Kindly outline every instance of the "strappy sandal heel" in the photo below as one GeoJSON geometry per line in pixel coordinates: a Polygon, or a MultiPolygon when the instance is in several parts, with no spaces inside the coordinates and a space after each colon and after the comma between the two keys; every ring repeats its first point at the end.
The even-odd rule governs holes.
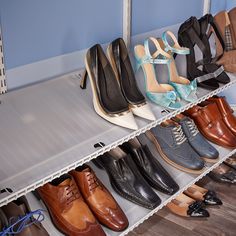
{"type": "Polygon", "coordinates": [[[169,54],[162,50],[157,39],[151,37],[145,40],[144,45],[136,45],[134,49],[135,56],[136,60],[136,71],[141,67],[144,73],[145,83],[146,96],[153,102],[161,106],[171,109],[177,109],[181,107],[179,100],[180,99],[173,86],[166,84],[159,84],[157,79],[155,70],[154,65],[157,64],[165,64],[167,65],[170,61],[171,57],[169,54]],[[156,51],[152,56],[149,50],[149,41],[153,42],[156,48],[156,51]]]}
{"type": "Polygon", "coordinates": [[[205,46],[200,37],[201,33],[201,30],[200,25],[196,17],[191,17],[180,26],[178,33],[178,40],[180,45],[186,47],[190,49],[190,54],[186,55],[187,61],[187,75],[188,79],[192,81],[192,80],[196,79],[198,85],[207,89],[212,90],[219,88],[219,84],[215,78],[221,73],[222,73],[222,69],[218,70],[213,73],[208,73],[205,69],[204,65],[209,62],[209,58],[205,59],[206,51],[210,47],[205,47],[205,46]],[[203,54],[203,59],[198,61],[196,61],[195,51],[193,47],[197,46],[203,54]]]}
{"type": "Polygon", "coordinates": [[[133,71],[132,67],[126,46],[124,41],[122,38],[118,38],[109,45],[107,49],[107,54],[113,69],[119,82],[122,92],[128,103],[131,110],[134,114],[138,116],[152,121],[156,119],[149,106],[145,98],[139,89],[135,79],[134,71],[133,71]]]}
{"type": "Polygon", "coordinates": [[[110,64],[103,51],[100,45],[96,44],[88,50],[86,56],[85,60],[86,70],[81,81],[80,87],[85,90],[86,86],[87,76],[89,77],[91,84],[93,95],[93,102],[94,108],[98,115],[110,122],[117,125],[131,129],[136,130],[138,128],[132,113],[120,89],[118,82],[110,64]]]}
{"type": "Polygon", "coordinates": [[[167,31],[162,34],[162,42],[160,39],[159,41],[162,48],[164,50],[169,54],[170,54],[171,58],[170,63],[168,63],[169,77],[169,84],[173,86],[177,92],[180,97],[186,101],[191,102],[193,102],[198,99],[197,94],[196,96],[197,87],[197,83],[196,79],[190,81],[186,78],[179,76],[173,55],[175,54],[182,55],[187,55],[191,52],[188,48],[182,47],[179,44],[174,34],[170,31],[167,31]],[[171,41],[171,44],[168,42],[171,41]],[[167,39],[170,38],[170,40],[167,39]]]}
{"type": "MultiPolygon", "coordinates": [[[[215,31],[217,31],[217,27],[215,25],[213,17],[211,14],[206,14],[206,15],[202,17],[198,20],[200,27],[200,37],[202,41],[205,46],[205,51],[203,51],[204,59],[203,66],[205,71],[207,71],[209,73],[214,73],[215,75],[215,79],[220,83],[226,84],[230,82],[230,79],[226,73],[225,74],[224,67],[222,66],[220,66],[216,64],[217,57],[213,58],[212,57],[210,45],[209,40],[207,33],[208,32],[208,28],[212,26],[213,27],[215,31]]],[[[219,35],[219,33],[216,34],[219,35]]]]}

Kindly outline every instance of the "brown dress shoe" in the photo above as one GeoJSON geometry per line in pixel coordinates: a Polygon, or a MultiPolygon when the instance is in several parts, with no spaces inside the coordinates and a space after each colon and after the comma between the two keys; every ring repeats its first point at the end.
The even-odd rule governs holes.
{"type": "MultiPolygon", "coordinates": [[[[236,134],[236,118],[233,114],[233,111],[229,105],[225,97],[221,97],[215,96],[213,97],[208,99],[209,102],[212,102],[217,104],[218,108],[222,114],[223,120],[227,126],[235,136],[236,134]]],[[[236,139],[236,136],[235,137],[236,139]]]]}
{"type": "Polygon", "coordinates": [[[72,176],[68,175],[64,175],[54,180],[50,183],[48,183],[41,187],[37,189],[39,195],[45,204],[50,214],[52,220],[57,229],[63,233],[70,236],[93,236],[91,235],[99,236],[105,236],[105,234],[101,227],[97,222],[92,213],[87,205],[84,201],[74,180],[72,176]]]}
{"type": "Polygon", "coordinates": [[[127,218],[122,210],[116,201],[110,193],[96,176],[93,170],[87,165],[82,165],[84,166],[79,167],[69,173],[74,177],[74,178],[86,202],[99,222],[106,226],[114,231],[121,231],[127,228],[129,223],[127,218]]]}
{"type": "Polygon", "coordinates": [[[5,230],[10,234],[2,234],[5,235],[13,235],[17,234],[19,236],[49,236],[49,235],[42,225],[39,220],[43,220],[43,216],[40,210],[36,211],[34,211],[34,215],[31,211],[28,203],[26,198],[25,197],[21,197],[16,200],[9,203],[1,208],[2,209],[2,213],[0,214],[2,219],[5,219],[4,225],[5,229],[8,227],[9,231],[5,230]],[[39,217],[37,221],[34,217],[35,216],[39,217]],[[15,226],[10,229],[9,227],[14,225],[15,223],[15,226]]]}
{"type": "Polygon", "coordinates": [[[207,139],[221,146],[229,148],[236,148],[236,138],[234,134],[232,133],[224,122],[221,114],[216,104],[217,103],[202,103],[201,106],[198,105],[191,108],[184,113],[189,116],[193,119],[199,130],[207,139]]]}

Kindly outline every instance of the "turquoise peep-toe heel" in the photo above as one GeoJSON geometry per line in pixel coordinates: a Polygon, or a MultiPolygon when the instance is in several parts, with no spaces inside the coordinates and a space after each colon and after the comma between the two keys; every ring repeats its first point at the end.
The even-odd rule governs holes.
{"type": "Polygon", "coordinates": [[[169,84],[159,84],[157,79],[155,70],[154,65],[157,64],[163,64],[168,65],[172,57],[167,52],[163,51],[156,38],[151,37],[145,40],[144,45],[136,45],[134,49],[137,64],[136,69],[142,68],[144,73],[145,83],[146,96],[153,102],[163,107],[171,109],[177,109],[181,107],[179,95],[175,91],[174,87],[169,84]],[[153,42],[156,48],[156,51],[152,56],[149,49],[149,40],[153,42]]]}

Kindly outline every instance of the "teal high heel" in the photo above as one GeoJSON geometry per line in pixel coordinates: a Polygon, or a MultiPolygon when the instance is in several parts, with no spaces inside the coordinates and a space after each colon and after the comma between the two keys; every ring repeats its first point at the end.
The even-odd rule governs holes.
{"type": "Polygon", "coordinates": [[[168,53],[171,57],[171,61],[168,65],[170,78],[169,76],[169,84],[173,86],[177,92],[180,97],[186,101],[191,102],[195,102],[198,98],[196,94],[197,88],[197,83],[196,79],[192,81],[190,81],[187,79],[178,75],[177,69],[175,63],[173,56],[173,54],[186,55],[190,53],[190,51],[188,48],[182,47],[179,44],[175,36],[172,32],[168,31],[167,31],[162,34],[162,41],[161,45],[163,50],[168,53]],[[168,36],[169,36],[173,44],[174,45],[170,45],[168,41],[168,36]]]}
{"type": "Polygon", "coordinates": [[[181,107],[181,105],[179,102],[180,99],[174,88],[168,84],[159,84],[156,75],[154,65],[157,64],[168,64],[171,58],[169,54],[162,50],[158,42],[155,38],[151,37],[151,38],[145,40],[144,45],[136,45],[134,49],[135,56],[136,60],[136,71],[141,67],[144,73],[145,83],[146,96],[153,102],[161,106],[171,109],[177,109],[181,107]],[[151,56],[149,49],[149,39],[153,42],[157,49],[155,53],[151,56]]]}

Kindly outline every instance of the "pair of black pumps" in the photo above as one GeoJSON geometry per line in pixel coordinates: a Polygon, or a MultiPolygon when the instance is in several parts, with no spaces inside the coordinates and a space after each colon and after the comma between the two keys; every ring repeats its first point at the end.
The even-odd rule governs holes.
{"type": "Polygon", "coordinates": [[[119,38],[115,40],[108,46],[107,51],[108,59],[106,56],[100,44],[96,44],[87,51],[85,62],[86,70],[81,82],[81,88],[86,89],[86,81],[88,75],[90,80],[93,94],[93,102],[94,108],[98,115],[110,122],[117,125],[135,130],[139,129],[134,118],[133,114],[140,117],[150,120],[155,120],[155,117],[147,103],[145,98],[139,89],[137,84],[130,60],[127,48],[123,39],[119,38]]]}
{"type": "Polygon", "coordinates": [[[142,134],[138,137],[130,140],[119,147],[115,148],[93,160],[94,164],[99,168],[105,169],[109,177],[112,187],[119,195],[128,200],[143,207],[150,209],[156,208],[162,201],[152,188],[157,190],[166,194],[172,195],[178,191],[179,187],[178,185],[152,154],[149,148],[150,141],[145,134],[142,134]]]}
{"type": "Polygon", "coordinates": [[[213,58],[212,55],[210,43],[210,35],[208,29],[213,29],[213,31],[221,43],[224,45],[224,42],[219,31],[216,26],[213,16],[210,14],[208,14],[199,19],[195,17],[191,17],[180,26],[178,33],[178,40],[180,45],[186,47],[190,49],[190,54],[187,55],[187,73],[188,79],[192,81],[192,80],[197,79],[198,85],[207,89],[212,90],[219,88],[219,83],[226,84],[230,82],[230,78],[228,76],[225,72],[223,66],[217,65],[216,61],[220,58],[218,57],[213,58]],[[202,58],[196,62],[195,45],[199,48],[202,54],[202,58]]]}

